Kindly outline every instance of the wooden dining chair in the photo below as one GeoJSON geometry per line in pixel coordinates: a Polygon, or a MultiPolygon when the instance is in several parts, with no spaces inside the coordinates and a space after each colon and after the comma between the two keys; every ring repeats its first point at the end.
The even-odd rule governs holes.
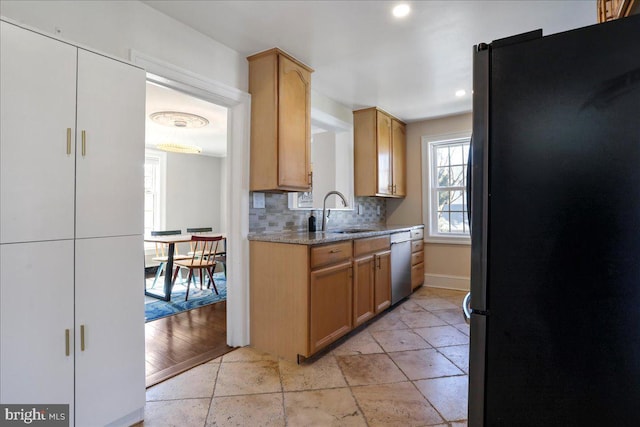
{"type": "MultiPolygon", "coordinates": [[[[151,288],[154,288],[159,278],[165,269],[168,258],[168,244],[157,242],[155,244],[155,256],[152,260],[160,263],[157,268],[154,280],[151,288]]],[[[182,230],[163,230],[161,231],[151,231],[150,236],[159,236],[180,235],[182,230]]],[[[174,253],[174,261],[190,259],[190,256],[178,254],[177,244],[174,253]]]]}
{"type": "MultiPolygon", "coordinates": [[[[194,228],[186,228],[187,234],[207,233],[213,231],[212,227],[196,227],[194,228]]],[[[188,253],[189,256],[192,256],[194,253],[194,241],[190,242],[190,250],[188,253]]],[[[202,254],[197,254],[198,257],[202,254]]]]}
{"type": "Polygon", "coordinates": [[[189,271],[187,279],[187,289],[185,301],[188,299],[191,280],[193,277],[195,286],[194,270],[199,270],[200,284],[201,289],[206,278],[205,273],[209,276],[210,282],[208,287],[212,285],[216,294],[218,294],[213,275],[217,262],[215,255],[220,248],[219,246],[223,240],[223,236],[203,236],[193,235],[191,241],[194,245],[193,253],[190,259],[186,260],[180,260],[175,262],[176,267],[173,277],[173,282],[175,282],[180,268],[187,268],[189,271]]]}

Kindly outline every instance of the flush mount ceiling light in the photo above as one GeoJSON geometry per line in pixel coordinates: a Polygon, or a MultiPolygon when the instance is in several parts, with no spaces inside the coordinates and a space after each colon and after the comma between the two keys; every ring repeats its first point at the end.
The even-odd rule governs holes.
{"type": "Polygon", "coordinates": [[[464,97],[462,96],[466,95],[466,91],[464,89],[460,89],[455,92],[455,96],[458,97],[464,97]]]}
{"type": "Polygon", "coordinates": [[[404,17],[408,15],[410,11],[410,6],[407,4],[399,4],[393,8],[392,12],[394,16],[399,18],[404,17]]]}
{"type": "Polygon", "coordinates": [[[199,154],[202,152],[202,148],[198,146],[174,143],[164,143],[160,144],[157,144],[156,147],[161,150],[166,151],[179,153],[194,154],[199,154]]]}
{"type": "Polygon", "coordinates": [[[170,127],[187,128],[200,128],[206,126],[210,122],[205,118],[191,113],[172,111],[161,111],[159,112],[153,113],[149,116],[152,121],[159,124],[170,127]]]}

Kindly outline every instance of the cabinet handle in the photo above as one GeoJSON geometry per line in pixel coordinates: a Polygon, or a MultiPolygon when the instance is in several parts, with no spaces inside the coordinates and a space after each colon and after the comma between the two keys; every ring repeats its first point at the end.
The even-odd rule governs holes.
{"type": "Polygon", "coordinates": [[[331,254],[342,252],[342,249],[333,249],[328,252],[331,254]]]}
{"type": "Polygon", "coordinates": [[[65,355],[68,356],[70,355],[70,331],[69,329],[65,329],[65,355]]]}
{"type": "Polygon", "coordinates": [[[377,256],[376,258],[377,264],[377,268],[380,269],[381,269],[380,259],[381,258],[377,256]]]}
{"type": "Polygon", "coordinates": [[[311,188],[313,185],[313,172],[309,172],[308,174],[309,180],[308,179],[308,184],[311,188]]]}
{"type": "Polygon", "coordinates": [[[71,128],[67,128],[67,149],[67,155],[71,155],[71,128]]]}
{"type": "Polygon", "coordinates": [[[353,278],[353,266],[350,266],[349,269],[349,278],[353,278]]]}
{"type": "Polygon", "coordinates": [[[84,130],[83,129],[81,133],[82,137],[82,156],[85,157],[86,153],[86,131],[84,130]]]}
{"type": "Polygon", "coordinates": [[[85,351],[85,325],[81,325],[80,328],[80,333],[81,347],[81,351],[85,351]]]}

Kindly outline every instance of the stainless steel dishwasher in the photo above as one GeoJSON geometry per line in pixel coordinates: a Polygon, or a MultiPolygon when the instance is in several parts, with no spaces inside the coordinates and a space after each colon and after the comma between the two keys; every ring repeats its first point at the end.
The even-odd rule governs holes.
{"type": "Polygon", "coordinates": [[[411,236],[409,231],[390,234],[391,248],[391,301],[392,305],[407,297],[411,294],[411,236]]]}

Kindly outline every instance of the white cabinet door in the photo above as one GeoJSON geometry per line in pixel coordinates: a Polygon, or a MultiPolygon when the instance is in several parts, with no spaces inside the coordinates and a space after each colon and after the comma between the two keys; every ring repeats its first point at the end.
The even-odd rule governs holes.
{"type": "Polygon", "coordinates": [[[78,49],[78,79],[77,124],[78,142],[77,146],[76,219],[76,238],[143,234],[143,191],[145,100],[145,71],[131,66],[84,50],[78,49]],[[83,131],[85,136],[84,152],[82,140],[83,131]]]}
{"type": "Polygon", "coordinates": [[[0,243],[35,241],[74,238],[74,163],[76,87],[76,66],[77,48],[1,21],[0,55],[0,243]]]}
{"type": "Polygon", "coordinates": [[[0,402],[22,404],[70,404],[71,426],[73,421],[74,386],[73,377],[74,373],[73,314],[74,244],[73,240],[56,241],[0,245],[0,402]],[[66,351],[65,330],[69,330],[69,356],[66,351]]]}
{"type": "Polygon", "coordinates": [[[76,418],[78,426],[106,425],[144,407],[145,403],[144,316],[144,256],[142,235],[121,237],[76,240],[76,418]],[[80,347],[81,338],[80,333],[81,325],[84,325],[84,351],[80,347]]]}

